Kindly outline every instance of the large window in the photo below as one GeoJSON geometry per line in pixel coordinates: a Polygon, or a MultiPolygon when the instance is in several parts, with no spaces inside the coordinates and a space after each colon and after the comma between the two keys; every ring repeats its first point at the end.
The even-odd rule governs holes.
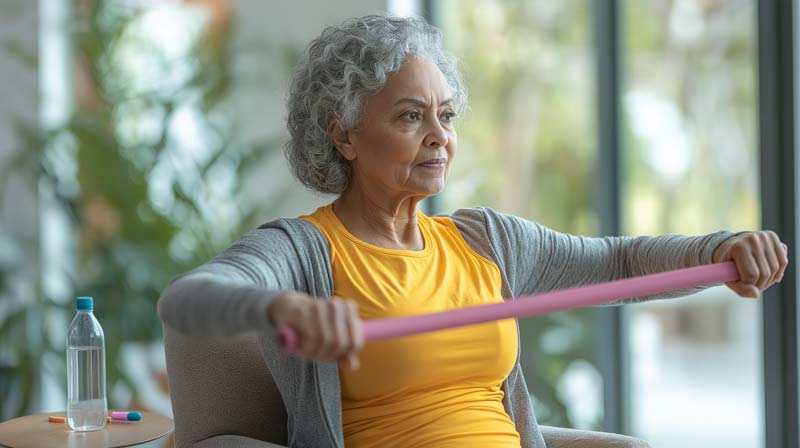
{"type": "MultiPolygon", "coordinates": [[[[760,228],[760,210],[758,184],[755,0],[722,1],[623,1],[624,85],[621,98],[626,132],[624,141],[622,211],[623,233],[630,235],[674,233],[702,234],[724,229],[737,231],[760,228]]],[[[723,286],[683,299],[652,302],[625,308],[628,324],[630,420],[631,430],[655,446],[705,447],[716,446],[751,448],[763,445],[760,352],[760,301],[741,298],[723,286]]]]}
{"type": "MultiPolygon", "coordinates": [[[[749,0],[720,1],[619,1],[622,14],[616,32],[620,37],[621,116],[621,232],[626,235],[677,233],[696,235],[722,230],[759,229],[760,206],[758,189],[755,1],[749,0]]],[[[459,123],[459,151],[449,184],[438,205],[445,213],[464,206],[485,205],[543,223],[561,232],[596,236],[601,228],[593,201],[597,181],[598,127],[615,121],[596,116],[596,70],[593,40],[591,1],[520,0],[432,1],[435,21],[443,30],[448,47],[461,59],[471,92],[471,109],[459,123]]],[[[760,359],[760,302],[738,298],[724,286],[691,297],[625,307],[625,344],[624,399],[617,399],[628,417],[622,428],[646,439],[654,446],[759,446],[763,440],[760,359]]],[[[599,429],[602,424],[602,383],[591,340],[594,313],[586,310],[521,320],[523,366],[541,423],[599,429]]]]}

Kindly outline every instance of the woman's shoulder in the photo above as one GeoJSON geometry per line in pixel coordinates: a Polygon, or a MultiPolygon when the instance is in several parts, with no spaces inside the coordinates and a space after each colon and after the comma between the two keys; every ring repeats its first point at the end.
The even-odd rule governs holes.
{"type": "Polygon", "coordinates": [[[249,232],[258,238],[271,239],[278,239],[299,240],[304,241],[309,240],[313,241],[318,239],[325,240],[320,231],[309,216],[302,216],[295,218],[280,218],[261,224],[256,230],[249,232]]]}
{"type": "Polygon", "coordinates": [[[311,213],[302,214],[294,218],[288,217],[277,218],[264,223],[257,227],[256,231],[267,230],[267,232],[262,232],[262,234],[268,237],[272,237],[272,234],[282,234],[286,237],[290,238],[297,237],[310,237],[321,236],[318,227],[319,222],[324,216],[326,211],[330,204],[319,207],[311,213]]]}
{"type": "Polygon", "coordinates": [[[459,209],[448,215],[442,215],[452,220],[456,227],[465,237],[475,241],[483,240],[489,242],[499,251],[498,247],[506,248],[506,245],[533,244],[544,237],[544,226],[536,222],[511,214],[498,211],[490,207],[478,206],[459,209]]]}
{"type": "Polygon", "coordinates": [[[438,213],[432,216],[434,218],[448,218],[454,220],[468,220],[485,219],[484,216],[488,213],[494,212],[489,207],[477,206],[461,208],[449,213],[438,213]]]}
{"type": "Polygon", "coordinates": [[[476,230],[483,229],[489,232],[498,231],[514,225],[514,221],[523,219],[510,214],[500,212],[490,207],[482,206],[474,206],[459,209],[449,214],[438,214],[434,217],[450,218],[460,229],[463,228],[476,230]]]}
{"type": "Polygon", "coordinates": [[[287,254],[292,253],[297,254],[315,252],[326,253],[328,249],[327,241],[314,224],[308,221],[298,218],[279,218],[264,223],[238,237],[225,252],[229,254],[239,252],[255,254],[287,254]]]}

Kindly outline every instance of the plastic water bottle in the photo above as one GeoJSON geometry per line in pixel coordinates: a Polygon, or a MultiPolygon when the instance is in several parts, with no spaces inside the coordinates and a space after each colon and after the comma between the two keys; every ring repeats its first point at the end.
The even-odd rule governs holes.
{"type": "Polygon", "coordinates": [[[69,327],[67,341],[67,361],[68,397],[67,420],[71,429],[78,431],[92,431],[101,429],[105,426],[108,412],[106,394],[105,355],[104,334],[101,326],[93,313],[93,297],[77,297],[76,314],[69,327]]]}

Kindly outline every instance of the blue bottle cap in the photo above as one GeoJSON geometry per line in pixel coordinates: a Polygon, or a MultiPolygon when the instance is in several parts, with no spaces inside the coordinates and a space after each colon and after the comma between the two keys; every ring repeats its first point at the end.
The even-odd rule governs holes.
{"type": "Polygon", "coordinates": [[[80,311],[82,310],[86,310],[90,311],[93,310],[93,298],[91,297],[78,297],[77,300],[76,305],[76,309],[80,311]]]}

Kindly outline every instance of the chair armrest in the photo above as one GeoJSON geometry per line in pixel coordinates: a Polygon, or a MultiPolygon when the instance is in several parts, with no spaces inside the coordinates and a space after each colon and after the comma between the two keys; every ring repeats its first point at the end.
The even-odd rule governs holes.
{"type": "Polygon", "coordinates": [[[547,448],[650,448],[650,445],[640,439],[628,436],[618,434],[603,432],[579,430],[573,429],[540,425],[539,427],[545,441],[547,448]]]}
{"type": "Polygon", "coordinates": [[[220,435],[205,439],[194,444],[191,448],[286,448],[285,446],[259,440],[243,436],[235,435],[220,435]]]}

